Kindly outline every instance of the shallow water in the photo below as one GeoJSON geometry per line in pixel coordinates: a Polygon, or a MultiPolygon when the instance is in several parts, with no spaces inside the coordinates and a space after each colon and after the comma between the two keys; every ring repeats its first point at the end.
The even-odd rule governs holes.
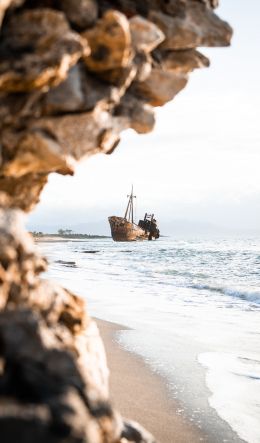
{"type": "Polygon", "coordinates": [[[126,348],[143,356],[153,369],[167,377],[170,394],[181,402],[180,411],[210,435],[210,429],[218,429],[218,437],[214,440],[227,442],[245,440],[250,443],[260,443],[260,239],[186,240],[163,238],[155,242],[125,243],[114,243],[111,239],[94,240],[63,243],[41,243],[40,247],[50,260],[48,276],[87,298],[89,310],[92,315],[129,326],[134,330],[120,332],[118,339],[126,348]],[[74,267],[67,267],[62,261],[75,262],[74,267]]]}

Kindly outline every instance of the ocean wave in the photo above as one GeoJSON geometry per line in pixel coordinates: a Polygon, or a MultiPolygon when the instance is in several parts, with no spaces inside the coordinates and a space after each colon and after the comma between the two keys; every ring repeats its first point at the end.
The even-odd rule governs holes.
{"type": "Polygon", "coordinates": [[[209,278],[209,274],[205,273],[206,272],[194,271],[174,269],[168,269],[164,267],[160,267],[162,268],[153,269],[155,270],[153,272],[157,274],[162,274],[168,276],[176,276],[192,278],[209,278]]]}
{"type": "Polygon", "coordinates": [[[253,303],[260,304],[260,292],[258,291],[245,291],[236,289],[232,289],[228,288],[215,286],[200,284],[192,284],[190,287],[194,289],[205,290],[212,292],[216,292],[224,295],[242,299],[253,303]]]}

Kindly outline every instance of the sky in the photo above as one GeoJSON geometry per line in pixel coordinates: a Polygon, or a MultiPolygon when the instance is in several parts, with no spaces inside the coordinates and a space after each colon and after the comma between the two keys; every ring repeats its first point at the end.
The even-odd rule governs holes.
{"type": "Polygon", "coordinates": [[[121,143],[111,156],[100,154],[80,162],[73,178],[51,174],[48,184],[42,194],[40,203],[29,217],[28,229],[54,232],[59,228],[70,228],[78,232],[108,234],[110,229],[106,218],[110,215],[123,215],[127,201],[127,196],[133,183],[137,197],[136,218],[142,218],[145,212],[154,212],[164,233],[170,235],[178,231],[215,230],[231,232],[260,232],[260,138],[259,119],[260,89],[259,85],[260,71],[260,4],[259,0],[223,0],[216,13],[231,24],[234,30],[231,48],[200,48],[201,52],[210,58],[211,66],[191,73],[188,85],[173,101],[161,108],[156,109],[157,122],[154,131],[150,134],[141,136],[129,130],[122,134],[121,143]]]}

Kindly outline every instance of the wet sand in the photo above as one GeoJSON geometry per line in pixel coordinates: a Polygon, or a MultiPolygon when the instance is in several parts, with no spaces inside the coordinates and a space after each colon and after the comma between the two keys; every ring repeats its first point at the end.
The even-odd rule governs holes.
{"type": "Polygon", "coordinates": [[[119,409],[123,416],[138,421],[153,434],[160,443],[199,443],[208,441],[200,430],[193,425],[178,414],[179,406],[169,398],[165,380],[153,372],[140,357],[123,349],[116,341],[116,333],[126,328],[120,325],[96,319],[102,337],[106,348],[108,363],[111,372],[110,381],[110,388],[112,400],[117,409],[119,409]]]}

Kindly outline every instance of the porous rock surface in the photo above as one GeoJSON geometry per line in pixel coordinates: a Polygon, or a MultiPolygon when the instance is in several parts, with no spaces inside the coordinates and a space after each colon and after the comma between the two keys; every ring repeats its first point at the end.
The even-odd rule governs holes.
{"type": "Polygon", "coordinates": [[[73,174],[77,162],[82,158],[100,152],[110,154],[118,144],[122,130],[132,128],[139,133],[148,133],[154,126],[154,107],[161,106],[173,98],[187,84],[189,71],[210,65],[208,59],[196,50],[198,46],[229,46],[232,33],[230,26],[215,14],[214,9],[218,4],[217,0],[20,0],[0,0],[0,267],[0,442],[99,443],[154,442],[153,437],[139,425],[122,418],[109,402],[108,372],[104,350],[96,325],[89,317],[84,302],[69,291],[42,279],[40,275],[47,267],[46,261],[38,252],[30,236],[23,230],[23,211],[29,212],[38,201],[40,193],[46,182],[49,173],[73,174]]]}

